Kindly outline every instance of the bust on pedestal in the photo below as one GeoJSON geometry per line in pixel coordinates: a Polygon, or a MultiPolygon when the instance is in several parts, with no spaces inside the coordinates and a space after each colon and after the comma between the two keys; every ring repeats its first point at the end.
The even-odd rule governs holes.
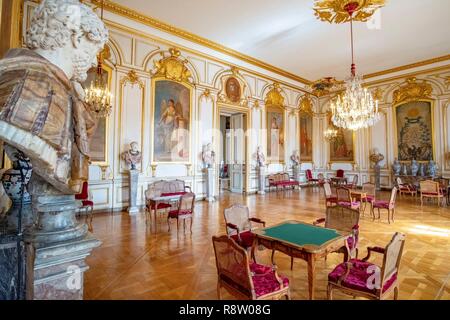
{"type": "Polygon", "coordinates": [[[290,157],[293,164],[293,170],[294,180],[298,181],[300,184],[301,180],[301,168],[299,151],[297,150],[295,150],[291,157],[290,157]]]}
{"type": "Polygon", "coordinates": [[[202,159],[205,175],[206,173],[206,200],[210,202],[215,201],[214,192],[214,169],[215,157],[215,153],[212,149],[212,145],[213,144],[209,143],[203,146],[202,155],[202,159]]]}
{"type": "Polygon", "coordinates": [[[381,169],[380,162],[384,160],[384,155],[380,154],[377,148],[374,148],[373,152],[370,156],[369,158],[372,163],[374,163],[375,178],[375,182],[376,190],[379,191],[381,190],[380,176],[382,175],[380,173],[381,169]]]}
{"type": "Polygon", "coordinates": [[[256,167],[258,174],[258,182],[259,180],[258,189],[258,194],[265,194],[265,171],[266,167],[265,160],[265,156],[260,145],[257,148],[256,157],[256,161],[257,165],[256,167]]]}
{"type": "Polygon", "coordinates": [[[125,162],[129,169],[129,204],[128,211],[129,215],[133,215],[139,212],[139,208],[137,206],[137,194],[139,175],[139,170],[137,170],[137,166],[141,163],[142,156],[139,150],[139,146],[137,142],[131,142],[129,150],[122,153],[122,158],[125,162]]]}
{"type": "Polygon", "coordinates": [[[95,130],[96,122],[95,116],[85,102],[84,91],[80,84],[87,79],[87,71],[97,64],[97,55],[104,47],[108,39],[108,33],[103,23],[91,8],[75,0],[43,0],[34,10],[25,39],[27,48],[11,49],[0,63],[0,81],[3,85],[0,90],[0,138],[7,146],[8,157],[13,158],[18,150],[31,161],[33,172],[27,189],[31,195],[34,224],[23,232],[27,250],[26,274],[27,280],[26,299],[83,299],[83,274],[88,268],[84,260],[100,242],[89,234],[86,224],[77,222],[75,212],[82,204],[73,196],[81,191],[81,186],[88,178],[89,156],[89,141],[95,130]],[[76,281],[71,281],[76,272],[76,281]]]}

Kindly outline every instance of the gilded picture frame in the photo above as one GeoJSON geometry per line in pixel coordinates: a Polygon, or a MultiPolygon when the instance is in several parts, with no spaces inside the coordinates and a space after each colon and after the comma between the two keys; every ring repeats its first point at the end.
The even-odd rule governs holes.
{"type": "Polygon", "coordinates": [[[192,155],[192,127],[193,87],[190,83],[175,81],[164,77],[152,78],[152,107],[151,111],[152,137],[152,145],[150,157],[152,165],[163,164],[190,164],[192,155]]]}
{"type": "Polygon", "coordinates": [[[351,130],[341,129],[343,128],[337,128],[338,133],[336,138],[329,143],[329,163],[348,163],[355,164],[355,133],[351,130]]]}
{"type": "Polygon", "coordinates": [[[300,138],[300,148],[299,152],[300,156],[300,162],[311,162],[313,159],[313,152],[312,154],[313,146],[313,141],[312,137],[313,133],[313,116],[305,112],[300,112],[299,114],[300,138]]]}
{"type": "Polygon", "coordinates": [[[402,163],[408,163],[414,158],[419,162],[424,163],[429,161],[430,159],[435,160],[436,156],[435,150],[436,144],[434,133],[434,100],[430,99],[417,99],[413,100],[408,100],[398,103],[393,106],[394,132],[394,143],[395,141],[394,156],[402,163]],[[422,146],[417,147],[415,144],[411,146],[407,141],[416,141],[424,139],[424,135],[428,136],[426,140],[430,145],[425,152],[413,150],[423,148],[423,141],[421,142],[422,146]],[[407,129],[410,133],[405,133],[406,127],[411,123],[418,128],[407,129]],[[429,110],[412,110],[415,108],[425,107],[429,110]],[[406,152],[410,156],[405,156],[405,149],[409,149],[411,152],[406,152]],[[412,136],[405,139],[405,135],[412,136]],[[404,117],[406,119],[401,119],[400,117],[404,117]],[[401,133],[403,130],[403,139],[401,133]],[[428,131],[430,133],[423,133],[428,131]]]}
{"type": "Polygon", "coordinates": [[[267,163],[285,163],[285,109],[280,106],[267,106],[266,109],[266,120],[267,142],[267,163]]]}

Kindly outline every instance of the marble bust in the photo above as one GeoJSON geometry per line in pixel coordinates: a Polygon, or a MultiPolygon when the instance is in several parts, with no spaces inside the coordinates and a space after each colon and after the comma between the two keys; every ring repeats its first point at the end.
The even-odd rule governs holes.
{"type": "Polygon", "coordinates": [[[215,153],[212,149],[212,147],[211,143],[209,143],[203,146],[202,156],[202,160],[205,168],[212,168],[214,164],[215,160],[215,153]]]}
{"type": "Polygon", "coordinates": [[[265,156],[262,150],[262,147],[260,146],[257,147],[256,158],[257,166],[260,167],[264,167],[265,165],[265,156]]]}
{"type": "Polygon", "coordinates": [[[122,158],[125,162],[130,170],[136,170],[137,166],[141,163],[142,157],[141,153],[139,150],[139,146],[137,142],[134,141],[130,143],[130,149],[122,153],[122,158]]]}
{"type": "Polygon", "coordinates": [[[299,151],[297,150],[295,150],[291,156],[290,158],[294,165],[297,166],[300,164],[300,158],[299,151]]]}
{"type": "Polygon", "coordinates": [[[38,175],[41,181],[61,194],[72,194],[79,193],[83,182],[88,179],[89,152],[89,141],[96,127],[96,121],[84,99],[80,83],[87,79],[87,71],[96,64],[96,58],[108,39],[108,33],[102,21],[89,7],[76,0],[43,0],[34,11],[25,41],[27,48],[11,49],[0,63],[0,81],[2,85],[0,95],[0,139],[29,157],[33,165],[33,172],[38,175]]]}

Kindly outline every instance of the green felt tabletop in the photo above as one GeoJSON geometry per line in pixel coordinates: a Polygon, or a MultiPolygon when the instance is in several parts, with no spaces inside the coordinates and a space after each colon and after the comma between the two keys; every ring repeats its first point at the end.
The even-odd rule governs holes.
{"type": "Polygon", "coordinates": [[[335,230],[319,227],[312,225],[294,221],[289,221],[275,226],[262,229],[258,233],[267,237],[273,238],[300,246],[311,245],[316,246],[320,246],[332,240],[343,236],[335,230]]]}

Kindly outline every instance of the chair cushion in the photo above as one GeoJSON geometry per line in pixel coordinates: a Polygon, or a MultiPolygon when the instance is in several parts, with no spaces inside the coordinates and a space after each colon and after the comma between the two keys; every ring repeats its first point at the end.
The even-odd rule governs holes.
{"type": "MultiPolygon", "coordinates": [[[[258,297],[271,293],[278,291],[280,289],[280,285],[277,280],[274,272],[270,266],[266,266],[254,263],[250,264],[250,269],[253,274],[252,279],[256,295],[258,297]]],[[[279,275],[282,281],[284,287],[289,287],[289,279],[283,275],[279,275]]]]}
{"type": "MultiPolygon", "coordinates": [[[[172,207],[171,206],[171,205],[167,203],[159,203],[158,205],[158,209],[163,209],[172,207]]],[[[151,209],[154,210],[155,208],[155,204],[154,202],[151,206],[151,209]]]]}
{"type": "Polygon", "coordinates": [[[436,196],[440,195],[438,193],[434,192],[421,192],[422,195],[436,196]]]}
{"type": "Polygon", "coordinates": [[[254,239],[254,234],[250,231],[245,231],[240,233],[241,242],[238,241],[238,237],[237,234],[231,236],[231,238],[237,242],[241,246],[247,249],[248,248],[252,247],[254,239]]]}
{"type": "Polygon", "coordinates": [[[379,208],[388,209],[390,208],[390,203],[389,201],[381,200],[375,200],[373,203],[373,207],[375,208],[379,208]]]}
{"type": "Polygon", "coordinates": [[[171,210],[173,211],[169,211],[168,216],[171,218],[177,218],[179,216],[188,215],[192,214],[192,211],[190,210],[183,210],[179,212],[177,211],[179,210],[171,210]]]}
{"type": "Polygon", "coordinates": [[[375,201],[375,196],[371,195],[366,195],[366,198],[363,198],[362,201],[365,202],[371,202],[375,201]]]}
{"type": "Polygon", "coordinates": [[[161,195],[162,197],[166,196],[170,196],[183,195],[187,193],[183,191],[179,191],[181,192],[177,192],[163,193],[161,195]]]}
{"type": "Polygon", "coordinates": [[[326,201],[336,203],[337,201],[337,197],[335,196],[329,196],[331,197],[327,197],[326,200],[326,201]]]}
{"type": "Polygon", "coordinates": [[[360,202],[351,202],[351,203],[347,201],[340,201],[339,200],[338,205],[349,208],[359,208],[360,206],[360,202]]]}
{"type": "Polygon", "coordinates": [[[88,206],[93,207],[94,205],[93,201],[87,200],[83,200],[82,203],[83,207],[84,207],[88,206]]]}
{"type": "MultiPolygon", "coordinates": [[[[352,263],[353,266],[345,279],[342,279],[341,286],[348,288],[369,293],[374,293],[378,290],[376,288],[372,289],[367,287],[367,282],[370,276],[373,275],[373,271],[369,273],[367,270],[369,266],[373,266],[374,264],[356,259],[352,259],[348,262],[352,263]]],[[[342,263],[337,265],[333,271],[328,275],[328,280],[333,283],[337,283],[340,277],[346,273],[347,268],[346,263],[342,263]]],[[[383,287],[382,292],[387,291],[397,279],[397,273],[395,273],[390,279],[386,281],[383,287]]]]}

